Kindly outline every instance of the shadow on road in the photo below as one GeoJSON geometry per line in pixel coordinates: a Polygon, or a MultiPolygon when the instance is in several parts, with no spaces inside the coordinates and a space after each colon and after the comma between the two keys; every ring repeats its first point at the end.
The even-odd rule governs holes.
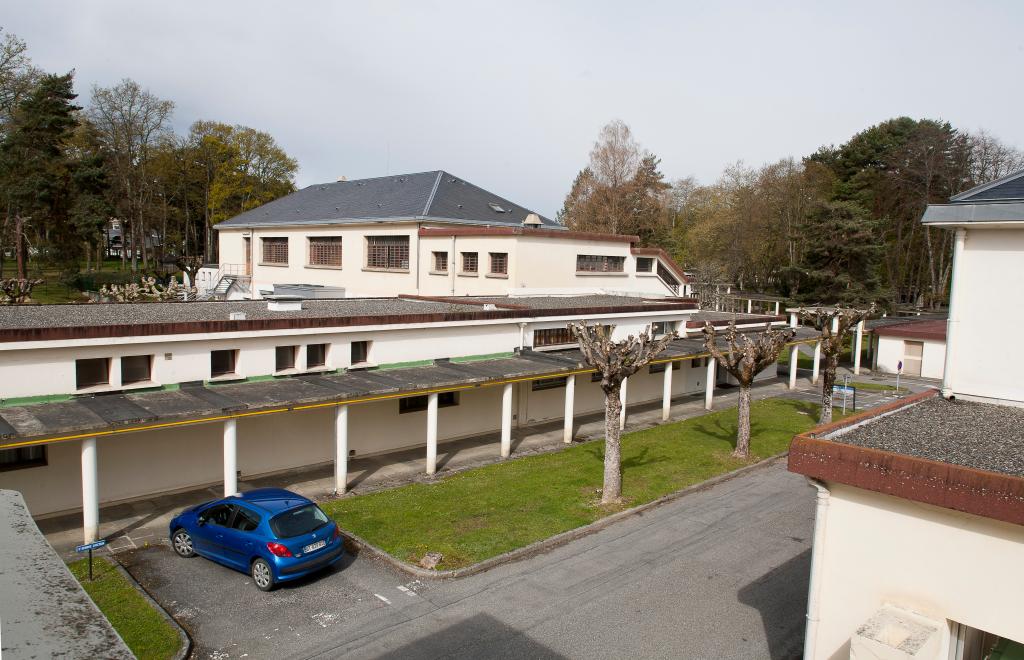
{"type": "Polygon", "coordinates": [[[738,592],[738,601],[759,611],[772,659],[802,658],[811,553],[808,549],[741,588],[738,592]]]}
{"type": "Polygon", "coordinates": [[[412,658],[527,658],[543,660],[557,660],[564,657],[538,643],[523,633],[486,614],[478,614],[377,657],[376,660],[404,660],[412,658]]]}

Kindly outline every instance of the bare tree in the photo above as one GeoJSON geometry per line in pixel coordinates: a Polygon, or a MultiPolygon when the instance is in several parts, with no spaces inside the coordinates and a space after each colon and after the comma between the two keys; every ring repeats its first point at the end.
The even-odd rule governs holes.
{"type": "MultiPolygon", "coordinates": [[[[877,311],[873,302],[869,307],[863,309],[834,307],[820,307],[800,308],[797,312],[802,319],[808,322],[820,332],[821,351],[823,363],[822,378],[822,396],[819,423],[826,424],[832,421],[833,388],[841,352],[851,329],[877,311]]],[[[790,368],[795,369],[797,364],[791,364],[790,368]]]]}
{"type": "Polygon", "coordinates": [[[602,505],[621,502],[621,452],[619,423],[621,410],[620,396],[622,381],[637,372],[663,351],[676,335],[672,333],[655,340],[646,329],[637,336],[629,335],[625,340],[617,342],[611,338],[615,326],[599,325],[589,326],[585,323],[570,323],[569,329],[578,342],[586,362],[602,375],[601,386],[606,398],[605,415],[605,449],[602,505]]]}
{"type": "Polygon", "coordinates": [[[739,383],[737,436],[735,449],[732,455],[737,458],[745,459],[749,456],[750,428],[751,386],[757,375],[777,360],[780,350],[794,337],[795,329],[790,327],[773,328],[769,322],[763,331],[747,334],[738,332],[735,321],[731,321],[723,336],[726,346],[725,350],[718,347],[716,330],[711,323],[706,323],[703,332],[705,340],[705,347],[715,360],[725,368],[739,383]]]}
{"type": "Polygon", "coordinates": [[[43,279],[8,278],[0,279],[0,304],[15,304],[22,303],[29,299],[33,288],[43,283],[43,279]]]}

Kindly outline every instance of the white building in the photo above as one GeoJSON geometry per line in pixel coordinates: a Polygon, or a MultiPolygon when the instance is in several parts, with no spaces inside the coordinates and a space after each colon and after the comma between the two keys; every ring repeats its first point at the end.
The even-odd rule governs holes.
{"type": "Polygon", "coordinates": [[[417,295],[502,295],[519,293],[616,292],[668,297],[689,295],[688,280],[678,265],[661,249],[636,247],[637,236],[573,232],[550,220],[443,171],[429,172],[314,185],[218,224],[220,262],[203,269],[196,278],[199,289],[235,299],[302,290],[308,295],[325,286],[330,297],[417,295]]]}
{"type": "Polygon", "coordinates": [[[930,391],[795,438],[789,455],[790,470],[809,476],[818,492],[804,656],[810,660],[844,658],[897,658],[962,659],[1021,656],[1024,650],[1024,499],[1024,391],[1020,379],[1024,358],[1009,339],[1024,319],[1024,288],[1015,285],[1024,263],[1024,176],[1022,172],[955,196],[949,204],[929,206],[922,221],[933,228],[944,227],[955,232],[954,270],[942,392],[930,391]]]}
{"type": "MultiPolygon", "coordinates": [[[[654,364],[628,379],[626,405],[661,400],[665,417],[673,397],[702,392],[709,406],[720,374],[703,349],[699,331],[705,319],[722,325],[735,315],[699,312],[692,301],[675,298],[652,300],[628,296],[582,295],[572,296],[412,298],[19,306],[0,307],[0,487],[21,491],[35,517],[83,510],[84,538],[96,536],[100,506],[214,485],[234,494],[238,479],[333,463],[338,493],[346,491],[348,458],[417,447],[424,449],[424,471],[434,473],[439,442],[501,431],[495,455],[509,456],[512,427],[563,419],[565,440],[572,441],[575,416],[603,410],[603,394],[565,329],[570,320],[615,325],[617,337],[647,329],[682,334],[654,364]]],[[[740,317],[741,325],[759,329],[765,322],[784,323],[779,317],[740,317]]]]}
{"type": "Polygon", "coordinates": [[[946,339],[947,319],[934,319],[918,320],[913,318],[895,319],[891,317],[886,317],[867,324],[871,329],[871,367],[873,371],[891,374],[901,373],[911,376],[933,379],[942,379],[944,371],[946,350],[946,339]]]}

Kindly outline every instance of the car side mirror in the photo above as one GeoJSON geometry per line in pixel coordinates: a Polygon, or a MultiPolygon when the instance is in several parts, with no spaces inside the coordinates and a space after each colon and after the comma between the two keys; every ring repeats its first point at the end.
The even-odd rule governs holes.
{"type": "Polygon", "coordinates": [[[200,526],[204,526],[207,522],[205,518],[198,518],[197,521],[197,525],[200,526]]]}

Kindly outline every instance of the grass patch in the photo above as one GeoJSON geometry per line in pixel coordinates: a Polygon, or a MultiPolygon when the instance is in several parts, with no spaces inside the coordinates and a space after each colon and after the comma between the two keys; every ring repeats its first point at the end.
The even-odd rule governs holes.
{"type": "Polygon", "coordinates": [[[121,573],[104,559],[93,559],[94,581],[88,581],[88,559],[82,559],[69,564],[70,570],[126,643],[130,650],[141,660],[171,658],[177,653],[180,643],[178,632],[164,619],[121,573]]]}
{"type": "MultiPolygon", "coordinates": [[[[813,369],[813,357],[806,355],[802,352],[798,351],[798,368],[803,369],[813,369]]],[[[777,360],[777,364],[789,366],[790,352],[791,348],[787,347],[781,351],[777,360]]]]}
{"type": "Polygon", "coordinates": [[[452,475],[432,484],[413,484],[389,490],[323,503],[324,510],[339,521],[340,525],[400,559],[416,563],[427,551],[443,553],[442,570],[462,567],[590,523],[626,507],[635,506],[785,451],[794,435],[814,427],[818,412],[818,405],[796,400],[770,399],[753,403],[751,456],[748,462],[732,458],[736,428],[736,408],[623,435],[622,452],[624,506],[609,508],[599,505],[603,473],[603,442],[576,445],[557,452],[521,458],[452,475]]]}

